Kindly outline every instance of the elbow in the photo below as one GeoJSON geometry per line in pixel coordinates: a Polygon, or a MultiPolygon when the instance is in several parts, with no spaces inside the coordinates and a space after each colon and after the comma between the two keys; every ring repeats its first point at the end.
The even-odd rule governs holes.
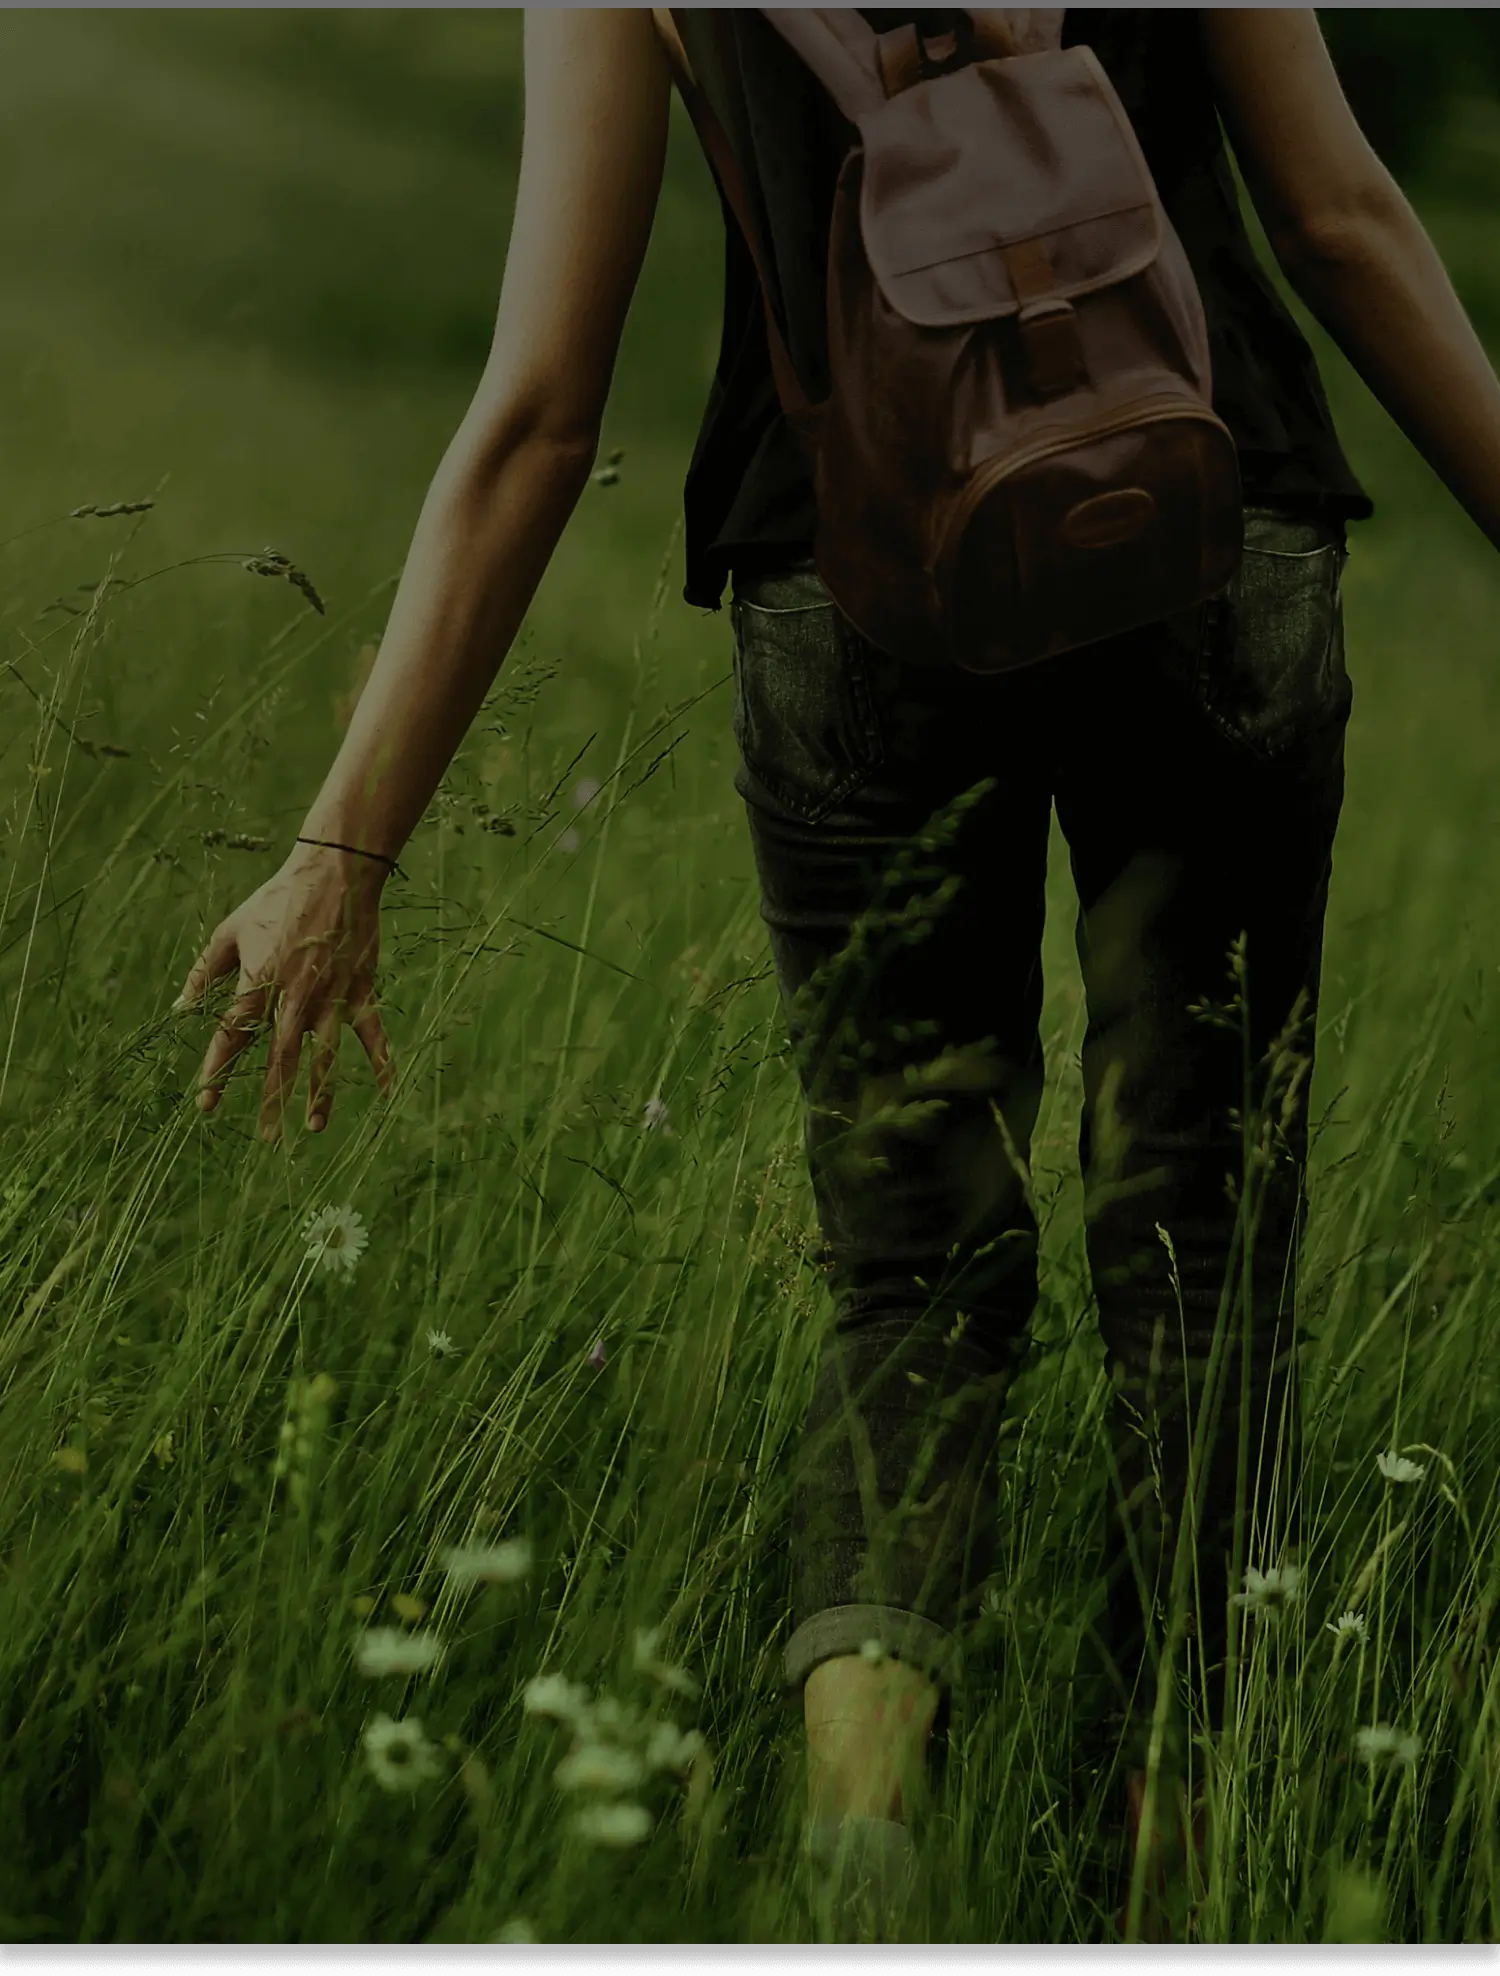
{"type": "Polygon", "coordinates": [[[1292,217],[1268,231],[1268,239],[1284,272],[1295,288],[1305,281],[1318,285],[1352,268],[1368,266],[1411,212],[1396,182],[1381,168],[1379,174],[1341,197],[1320,202],[1315,208],[1292,217]]]}
{"type": "Polygon", "coordinates": [[[560,480],[584,483],[594,468],[601,440],[598,425],[569,421],[516,407],[503,417],[482,413],[470,419],[460,447],[470,470],[481,479],[492,479],[512,460],[521,456],[560,480]]]}

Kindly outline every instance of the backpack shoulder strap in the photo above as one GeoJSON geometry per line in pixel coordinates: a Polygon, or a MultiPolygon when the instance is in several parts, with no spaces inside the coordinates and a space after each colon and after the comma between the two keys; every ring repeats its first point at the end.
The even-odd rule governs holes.
{"type": "Polygon", "coordinates": [[[879,37],[855,9],[762,8],[761,13],[798,54],[832,96],[846,119],[853,124],[887,99],[877,52],[879,37]]]}
{"type": "MultiPolygon", "coordinates": [[[[675,79],[703,146],[751,256],[760,286],[773,376],[782,408],[795,430],[804,432],[814,413],[798,379],[769,299],[771,292],[762,245],[759,241],[744,177],[726,133],[701,87],[678,74],[675,79]]],[[[717,8],[711,12],[721,56],[735,57],[733,48],[725,46],[730,23],[717,8]]],[[[680,9],[672,9],[674,23],[682,34],[680,9]]]]}
{"type": "MultiPolygon", "coordinates": [[[[763,8],[762,13],[820,80],[849,122],[854,124],[927,72],[916,27],[912,24],[881,32],[868,25],[857,9],[763,8]]],[[[1063,9],[967,9],[956,10],[967,18],[963,40],[942,60],[1008,58],[1056,45],[1063,20],[1063,9]]]]}

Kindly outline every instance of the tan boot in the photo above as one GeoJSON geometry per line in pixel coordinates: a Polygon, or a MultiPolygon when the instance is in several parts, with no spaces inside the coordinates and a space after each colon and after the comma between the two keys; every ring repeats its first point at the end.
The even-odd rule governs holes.
{"type": "Polygon", "coordinates": [[[811,1821],[808,1830],[808,1862],[813,1874],[812,1906],[829,1940],[836,1943],[894,1943],[906,1940],[919,1860],[907,1826],[896,1820],[853,1814],[834,1822],[811,1821]]]}
{"type": "Polygon", "coordinates": [[[808,1755],[808,1854],[814,1877],[814,1906],[836,1942],[901,1941],[915,1887],[917,1856],[905,1819],[924,1782],[927,1743],[940,1699],[936,1686],[917,1669],[891,1658],[874,1664],[858,1655],[842,1655],[820,1663],[808,1677],[803,1693],[808,1755]]]}
{"type": "Polygon", "coordinates": [[[928,1740],[940,1699],[937,1686],[917,1669],[892,1657],[873,1664],[860,1655],[839,1655],[817,1665],[804,1684],[804,1720],[807,1732],[809,1809],[815,1821],[858,1815],[902,1821],[924,1775],[928,1740]]]}

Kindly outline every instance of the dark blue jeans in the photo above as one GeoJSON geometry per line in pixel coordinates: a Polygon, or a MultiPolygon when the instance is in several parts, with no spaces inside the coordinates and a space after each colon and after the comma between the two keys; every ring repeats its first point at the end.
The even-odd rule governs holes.
{"type": "Polygon", "coordinates": [[[1010,675],[985,678],[911,667],[882,654],[852,629],[808,565],[737,582],[733,598],[736,741],[763,907],[805,1096],[805,1146],[835,1309],[794,1477],[794,1613],[784,1672],[794,1690],[818,1662],[876,1638],[949,1684],[961,1667],[997,1538],[996,1438],[1037,1296],[1037,1226],[1024,1167],[1043,1084],[1041,942],[1050,813],[1055,802],[1081,904],[1076,937],[1088,1002],[1081,1143],[1088,1259],[1112,1378],[1111,1485],[1104,1532],[1105,1646],[1126,1703],[1160,1638],[1179,1531],[1195,1572],[1185,1649],[1210,1689],[1224,1663],[1232,1573],[1278,1561],[1294,1541],[1297,1426],[1292,1325],[1297,1248],[1305,1211],[1306,1114],[1322,937],[1351,694],[1342,651],[1342,529],[1252,509],[1241,573],[1204,608],[1010,675]]]}

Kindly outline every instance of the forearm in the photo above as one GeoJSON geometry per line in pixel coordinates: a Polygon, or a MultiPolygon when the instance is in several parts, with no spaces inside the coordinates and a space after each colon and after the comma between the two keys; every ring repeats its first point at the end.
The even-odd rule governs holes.
{"type": "Polygon", "coordinates": [[[397,857],[425,810],[492,685],[587,479],[593,448],[527,435],[499,445],[461,427],[435,475],[421,512],[380,649],[339,751],[299,833],[397,857]]]}
{"type": "Polygon", "coordinates": [[[1395,187],[1386,210],[1350,222],[1317,247],[1308,243],[1278,250],[1289,281],[1383,405],[1491,541],[1500,548],[1500,383],[1421,221],[1395,187]]]}

